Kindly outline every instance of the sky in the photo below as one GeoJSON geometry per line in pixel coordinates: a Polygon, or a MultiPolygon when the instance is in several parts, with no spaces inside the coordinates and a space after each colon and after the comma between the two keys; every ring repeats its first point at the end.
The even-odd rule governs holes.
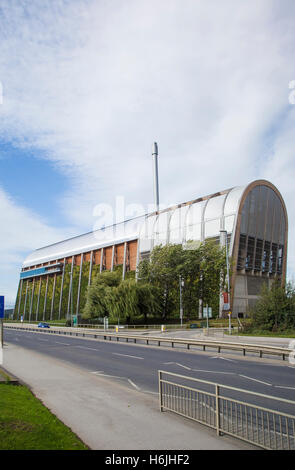
{"type": "Polygon", "coordinates": [[[151,148],[155,140],[159,145],[160,202],[164,206],[190,200],[259,179],[269,180],[279,189],[286,203],[289,220],[288,279],[295,277],[295,211],[294,200],[295,162],[295,2],[291,0],[209,0],[38,0],[0,0],[0,291],[6,298],[6,307],[14,304],[22,261],[32,250],[90,230],[97,225],[97,205],[105,204],[115,208],[118,199],[124,202],[128,217],[140,207],[149,208],[153,200],[151,148]]]}

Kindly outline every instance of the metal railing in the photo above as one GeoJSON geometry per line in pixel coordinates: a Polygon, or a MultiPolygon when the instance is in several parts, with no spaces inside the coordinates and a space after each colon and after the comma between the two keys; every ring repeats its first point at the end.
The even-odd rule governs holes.
{"type": "Polygon", "coordinates": [[[159,371],[159,389],[160,411],[168,410],[215,429],[218,435],[227,434],[263,448],[271,450],[295,450],[295,415],[289,412],[295,413],[295,401],[274,397],[202,380],[163,371],[159,371]]]}
{"type": "Polygon", "coordinates": [[[52,327],[49,329],[41,329],[36,326],[18,325],[12,325],[9,323],[5,323],[4,328],[55,334],[70,336],[80,336],[89,338],[130,342],[137,343],[142,343],[148,345],[156,345],[160,346],[164,344],[170,344],[173,349],[174,345],[184,347],[188,350],[192,348],[201,348],[204,352],[208,349],[215,349],[219,353],[223,350],[239,351],[245,356],[246,352],[257,353],[261,359],[264,355],[279,356],[284,360],[288,359],[290,354],[294,353],[294,349],[283,347],[261,345],[253,343],[246,343],[208,339],[188,339],[161,336],[125,333],[121,332],[96,331],[86,330],[82,328],[72,327],[52,327]]]}

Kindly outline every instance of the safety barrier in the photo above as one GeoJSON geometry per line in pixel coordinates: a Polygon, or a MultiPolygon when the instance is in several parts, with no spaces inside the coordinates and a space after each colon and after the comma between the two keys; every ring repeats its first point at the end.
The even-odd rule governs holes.
{"type": "Polygon", "coordinates": [[[192,339],[170,338],[162,336],[140,335],[125,334],[120,332],[109,332],[105,331],[101,332],[93,332],[82,330],[84,329],[60,327],[58,329],[50,328],[50,329],[34,327],[22,326],[12,326],[9,324],[4,324],[5,328],[37,332],[75,336],[79,336],[98,339],[121,341],[125,340],[127,342],[131,341],[134,343],[144,343],[147,345],[156,345],[160,346],[164,344],[170,344],[172,348],[176,346],[183,346],[187,349],[193,348],[200,348],[204,351],[209,348],[212,349],[216,349],[219,353],[223,350],[239,351],[245,356],[246,352],[257,353],[261,359],[264,355],[278,356],[285,360],[288,358],[290,353],[294,353],[294,349],[273,346],[269,346],[247,343],[240,343],[225,341],[220,341],[209,339],[192,339]]]}
{"type": "Polygon", "coordinates": [[[295,416],[288,411],[295,411],[295,401],[274,397],[202,380],[159,370],[159,389],[160,411],[170,411],[215,429],[218,435],[225,434],[233,436],[265,449],[276,450],[295,450],[295,416]],[[277,409],[281,407],[282,411],[277,409]]]}

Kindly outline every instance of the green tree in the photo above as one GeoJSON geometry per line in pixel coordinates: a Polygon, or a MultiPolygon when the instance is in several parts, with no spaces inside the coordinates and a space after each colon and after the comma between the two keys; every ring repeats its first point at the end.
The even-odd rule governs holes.
{"type": "Polygon", "coordinates": [[[295,327],[295,288],[290,282],[283,286],[282,287],[280,282],[277,280],[272,283],[270,290],[265,283],[261,291],[259,300],[256,303],[250,314],[252,321],[252,328],[257,328],[269,331],[277,331],[295,327]]]}

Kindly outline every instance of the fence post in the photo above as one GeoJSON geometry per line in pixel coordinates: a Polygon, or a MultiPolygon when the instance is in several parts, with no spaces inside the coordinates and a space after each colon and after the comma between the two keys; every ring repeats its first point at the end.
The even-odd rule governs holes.
{"type": "Polygon", "coordinates": [[[217,385],[215,385],[216,403],[216,428],[217,434],[219,437],[220,433],[220,421],[219,404],[219,386],[217,385]]]}
{"type": "Polygon", "coordinates": [[[161,371],[158,371],[159,390],[159,396],[160,412],[164,411],[163,410],[162,397],[162,389],[161,380],[162,376],[161,371]]]}

